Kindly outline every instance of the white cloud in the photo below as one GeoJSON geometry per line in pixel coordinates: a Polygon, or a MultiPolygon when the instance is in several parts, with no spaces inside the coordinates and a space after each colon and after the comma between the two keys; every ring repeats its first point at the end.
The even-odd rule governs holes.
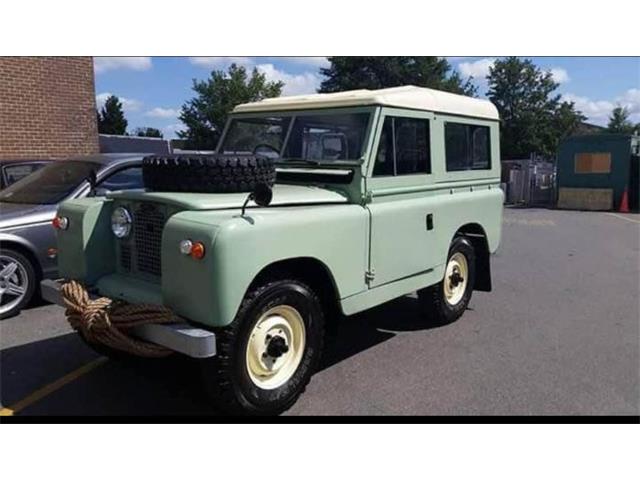
{"type": "Polygon", "coordinates": [[[474,77],[475,81],[481,82],[486,81],[485,77],[489,74],[490,67],[492,67],[496,60],[495,58],[485,58],[472,62],[463,62],[458,65],[458,68],[463,76],[467,77],[469,76],[474,77]]]}
{"type": "Polygon", "coordinates": [[[617,102],[623,106],[627,107],[630,113],[633,114],[640,115],[640,88],[633,88],[626,91],[622,96],[618,97],[617,102]]]}
{"type": "MultiPolygon", "coordinates": [[[[125,112],[135,112],[141,109],[142,103],[140,101],[119,96],[118,97],[121,103],[125,112]]],[[[98,109],[101,109],[108,98],[114,94],[108,92],[104,92],[96,95],[96,104],[98,109]]]]}
{"type": "Polygon", "coordinates": [[[180,123],[174,123],[176,124],[171,124],[164,127],[162,129],[163,134],[165,139],[171,139],[178,138],[176,131],[186,130],[186,126],[184,124],[180,123]]]}
{"type": "Polygon", "coordinates": [[[566,83],[570,81],[570,78],[567,71],[565,69],[558,67],[554,68],[552,68],[549,70],[552,75],[553,80],[558,83],[561,84],[566,83]]]}
{"type": "Polygon", "coordinates": [[[630,120],[633,122],[640,122],[640,89],[632,88],[612,100],[593,100],[587,97],[575,95],[571,93],[563,94],[562,100],[573,102],[577,110],[580,110],[591,122],[602,125],[606,124],[613,109],[618,105],[627,108],[630,114],[630,120]]]}
{"type": "MultiPolygon", "coordinates": [[[[297,95],[302,94],[315,93],[321,81],[320,75],[314,71],[309,71],[296,74],[286,72],[277,68],[271,63],[257,64],[251,57],[190,57],[190,62],[195,65],[211,68],[222,68],[234,63],[248,67],[253,67],[257,68],[259,72],[264,73],[268,81],[283,81],[285,84],[283,91],[283,95],[297,95]]],[[[283,60],[305,65],[318,67],[322,65],[329,65],[325,57],[282,57],[283,60]]]]}
{"type": "Polygon", "coordinates": [[[144,115],[148,117],[161,118],[176,118],[180,113],[180,111],[176,109],[168,108],[156,107],[144,113],[144,115]]]}
{"type": "Polygon", "coordinates": [[[326,57],[284,57],[283,59],[291,63],[319,68],[324,67],[324,68],[329,67],[330,63],[326,57]]]}
{"type": "Polygon", "coordinates": [[[124,69],[138,71],[142,71],[149,70],[152,66],[152,62],[151,57],[94,57],[94,70],[97,74],[111,70],[124,69]]]}
{"type": "Polygon", "coordinates": [[[230,65],[230,64],[235,63],[239,65],[248,66],[254,64],[253,60],[249,57],[190,57],[189,60],[192,64],[197,66],[209,68],[218,68],[230,65]]]}
{"type": "Polygon", "coordinates": [[[261,64],[256,67],[260,72],[264,74],[269,81],[281,81],[285,83],[283,90],[283,95],[297,95],[315,93],[321,81],[320,76],[312,72],[306,72],[299,74],[291,74],[278,69],[272,64],[261,64]]]}

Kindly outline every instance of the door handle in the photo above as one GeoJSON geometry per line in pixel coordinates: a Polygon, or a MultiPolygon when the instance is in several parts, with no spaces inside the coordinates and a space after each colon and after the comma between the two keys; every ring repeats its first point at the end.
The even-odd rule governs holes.
{"type": "Polygon", "coordinates": [[[434,226],[433,221],[433,214],[429,213],[431,214],[427,214],[426,219],[426,227],[427,231],[429,231],[433,230],[434,226]]]}

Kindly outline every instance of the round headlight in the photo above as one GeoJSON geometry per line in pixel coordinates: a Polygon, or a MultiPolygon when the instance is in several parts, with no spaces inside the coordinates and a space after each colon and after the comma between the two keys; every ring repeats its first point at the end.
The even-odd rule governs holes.
{"type": "Polygon", "coordinates": [[[113,212],[111,218],[111,227],[112,231],[117,238],[123,238],[129,235],[132,225],[132,219],[131,215],[127,209],[123,207],[117,207],[113,212]]]}

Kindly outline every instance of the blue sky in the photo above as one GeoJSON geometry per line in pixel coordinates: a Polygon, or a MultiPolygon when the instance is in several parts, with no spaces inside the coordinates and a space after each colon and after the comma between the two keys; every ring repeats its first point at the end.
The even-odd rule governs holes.
{"type": "MultiPolygon", "coordinates": [[[[97,104],[101,105],[109,94],[114,94],[122,99],[130,130],[144,126],[159,128],[167,138],[176,138],[175,130],[182,128],[178,118],[180,107],[194,95],[191,89],[193,79],[205,79],[212,69],[225,69],[230,63],[234,62],[250,67],[256,67],[270,79],[285,81],[284,95],[313,93],[322,79],[318,69],[328,63],[324,57],[96,57],[94,61],[97,104]]],[[[612,108],[619,104],[628,107],[635,122],[640,122],[640,58],[585,57],[531,57],[534,62],[543,69],[552,71],[560,86],[558,91],[565,99],[573,101],[592,123],[605,124],[612,108]]],[[[473,76],[480,89],[481,96],[487,92],[484,78],[495,57],[448,57],[451,64],[464,76],[473,76]]]]}

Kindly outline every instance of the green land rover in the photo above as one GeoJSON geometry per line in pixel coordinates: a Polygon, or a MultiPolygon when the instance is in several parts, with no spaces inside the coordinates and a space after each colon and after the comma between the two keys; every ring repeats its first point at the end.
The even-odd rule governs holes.
{"type": "Polygon", "coordinates": [[[41,283],[44,297],[67,307],[68,318],[81,336],[98,351],[111,356],[141,355],[156,356],[177,352],[197,359],[215,407],[231,413],[270,414],[283,412],[297,400],[319,363],[327,330],[340,320],[416,290],[427,321],[449,323],[460,317],[468,306],[473,290],[491,291],[490,256],[500,242],[503,196],[500,185],[499,120],[496,108],[488,101],[409,86],[373,91],[366,90],[270,99],[238,106],[231,115],[215,154],[148,157],[142,166],[146,190],[120,192],[62,203],[54,224],[58,233],[60,280],[41,283]]]}

